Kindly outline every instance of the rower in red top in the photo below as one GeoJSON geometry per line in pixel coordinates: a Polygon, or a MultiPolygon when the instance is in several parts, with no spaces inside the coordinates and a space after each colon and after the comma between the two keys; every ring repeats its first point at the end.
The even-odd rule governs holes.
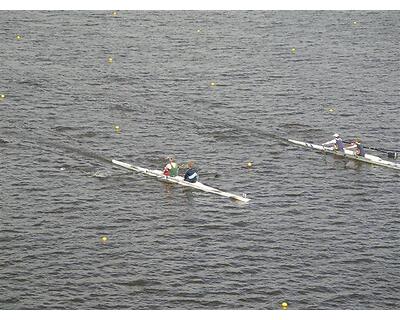
{"type": "Polygon", "coordinates": [[[361,140],[358,138],[354,140],[350,146],[345,149],[347,149],[352,150],[350,149],[355,149],[355,155],[365,157],[366,152],[365,151],[364,147],[361,143],[361,140]]]}
{"type": "Polygon", "coordinates": [[[173,177],[177,176],[179,171],[179,167],[177,163],[175,161],[173,157],[169,157],[168,159],[169,161],[164,168],[164,172],[163,172],[165,176],[168,176],[173,177]]]}

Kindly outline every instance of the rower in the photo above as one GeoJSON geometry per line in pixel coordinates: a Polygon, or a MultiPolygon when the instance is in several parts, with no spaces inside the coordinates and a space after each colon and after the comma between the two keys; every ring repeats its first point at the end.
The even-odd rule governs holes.
{"type": "Polygon", "coordinates": [[[334,150],[344,152],[344,143],[339,134],[337,133],[336,133],[333,135],[334,139],[322,144],[322,146],[334,145],[334,150]]]}
{"type": "Polygon", "coordinates": [[[168,159],[169,161],[164,168],[163,174],[166,176],[174,177],[178,175],[179,169],[179,168],[173,157],[169,157],[168,159]]]}
{"type": "Polygon", "coordinates": [[[188,169],[185,174],[184,179],[185,181],[189,182],[194,183],[198,181],[198,174],[197,172],[193,167],[194,162],[193,161],[189,161],[188,164],[188,169]]]}
{"type": "Polygon", "coordinates": [[[361,144],[361,140],[358,138],[354,140],[350,146],[345,149],[355,149],[355,155],[365,157],[365,149],[363,145],[361,144]]]}

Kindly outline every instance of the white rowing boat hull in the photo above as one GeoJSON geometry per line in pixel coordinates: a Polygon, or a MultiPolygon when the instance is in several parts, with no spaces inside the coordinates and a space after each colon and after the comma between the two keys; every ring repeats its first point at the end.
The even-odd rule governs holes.
{"type": "Polygon", "coordinates": [[[384,160],[379,157],[372,155],[366,154],[365,157],[355,155],[352,151],[345,149],[345,152],[342,152],[334,150],[333,147],[326,147],[319,145],[288,139],[288,141],[294,144],[319,151],[325,153],[337,155],[342,157],[351,159],[376,165],[393,169],[400,170],[400,164],[389,161],[384,160]]]}
{"type": "Polygon", "coordinates": [[[173,183],[192,188],[226,197],[236,200],[248,203],[250,200],[249,198],[237,195],[227,192],[205,185],[200,182],[191,183],[183,180],[185,179],[181,176],[171,177],[165,176],[161,170],[151,170],[137,166],[132,165],[116,160],[112,159],[112,163],[125,168],[131,170],[150,176],[155,177],[163,181],[173,183]]]}

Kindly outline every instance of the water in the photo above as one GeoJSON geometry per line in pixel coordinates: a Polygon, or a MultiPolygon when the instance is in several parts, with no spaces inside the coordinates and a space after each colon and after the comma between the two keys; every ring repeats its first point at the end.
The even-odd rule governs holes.
{"type": "Polygon", "coordinates": [[[399,12],[334,11],[172,12],[120,11],[117,16],[101,11],[30,12],[0,11],[0,92],[7,96],[0,102],[1,202],[0,309],[278,309],[282,301],[288,301],[290,309],[398,309],[400,305],[400,258],[399,174],[393,170],[354,163],[283,144],[277,137],[289,137],[303,141],[326,142],[335,131],[346,137],[360,136],[367,145],[389,148],[399,147],[399,12]],[[202,182],[238,194],[245,193],[252,199],[248,205],[241,205],[217,196],[181,188],[112,167],[106,160],[112,158],[150,168],[161,168],[166,155],[175,155],[179,162],[195,159],[202,182]],[[253,169],[245,169],[247,161],[254,161],[253,169]],[[121,134],[115,134],[114,125],[121,126],[121,134]]]}

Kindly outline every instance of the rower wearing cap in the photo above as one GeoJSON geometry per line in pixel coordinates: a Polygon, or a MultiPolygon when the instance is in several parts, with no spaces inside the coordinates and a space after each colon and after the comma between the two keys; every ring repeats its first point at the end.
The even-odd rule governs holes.
{"type": "Polygon", "coordinates": [[[355,155],[365,157],[365,149],[363,145],[361,144],[361,140],[358,138],[354,140],[350,146],[345,149],[355,149],[355,155]]]}
{"type": "Polygon", "coordinates": [[[163,172],[165,176],[167,176],[174,177],[178,175],[179,169],[179,168],[173,157],[169,157],[168,159],[169,161],[164,168],[164,172],[163,172]]]}
{"type": "Polygon", "coordinates": [[[345,146],[343,141],[338,133],[336,133],[333,135],[334,139],[322,144],[322,146],[334,145],[334,149],[338,151],[344,152],[344,148],[345,146]]]}
{"type": "Polygon", "coordinates": [[[198,181],[198,175],[197,171],[193,168],[194,163],[193,161],[189,161],[188,164],[188,169],[185,174],[184,179],[185,181],[189,182],[194,183],[198,181]]]}

